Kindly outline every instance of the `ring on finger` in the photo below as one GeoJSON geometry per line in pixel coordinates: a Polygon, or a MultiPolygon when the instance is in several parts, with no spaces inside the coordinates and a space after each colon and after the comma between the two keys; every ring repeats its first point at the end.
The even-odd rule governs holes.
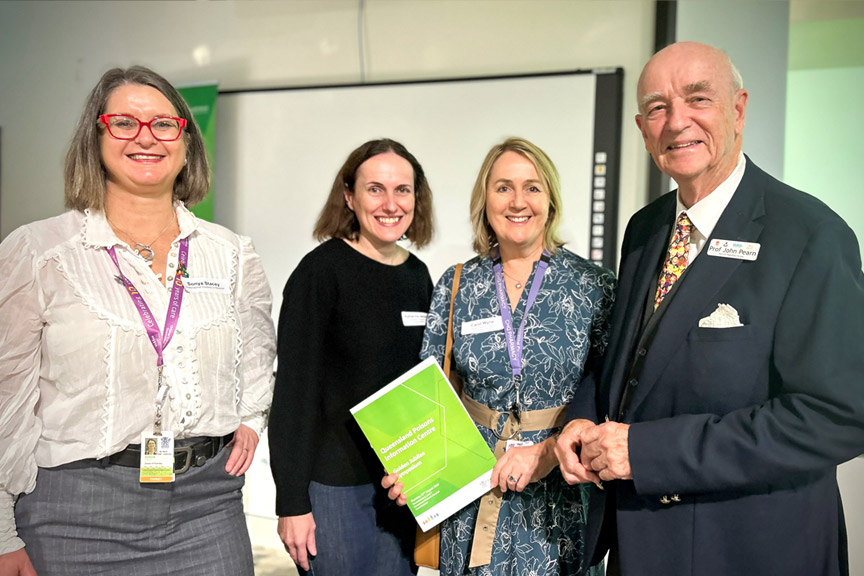
{"type": "Polygon", "coordinates": [[[519,478],[517,478],[511,475],[509,475],[508,478],[508,482],[510,483],[517,484],[519,480],[519,478]]]}

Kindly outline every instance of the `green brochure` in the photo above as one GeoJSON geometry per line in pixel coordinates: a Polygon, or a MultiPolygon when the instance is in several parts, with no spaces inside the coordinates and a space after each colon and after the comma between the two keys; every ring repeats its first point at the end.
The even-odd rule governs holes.
{"type": "Polygon", "coordinates": [[[398,472],[409,507],[423,531],[427,531],[485,493],[490,489],[490,476],[496,460],[434,358],[428,358],[350,410],[388,473],[398,472]]]}

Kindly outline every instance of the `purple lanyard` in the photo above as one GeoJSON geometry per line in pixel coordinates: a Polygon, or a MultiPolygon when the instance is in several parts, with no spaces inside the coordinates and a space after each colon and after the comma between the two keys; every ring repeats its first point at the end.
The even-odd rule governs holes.
{"type": "Polygon", "coordinates": [[[163,366],[163,352],[175,333],[181,308],[184,289],[181,271],[186,270],[188,259],[188,238],[182,238],[179,244],[178,266],[172,287],[163,333],[160,334],[158,326],[153,315],[141,294],[122,272],[113,246],[106,249],[117,269],[120,278],[132,300],[134,305],[140,316],[149,339],[157,354],[157,366],[158,372],[156,410],[156,418],[154,422],[154,433],[161,433],[161,408],[167,388],[163,386],[162,378],[163,366]]]}
{"type": "Polygon", "coordinates": [[[520,408],[519,403],[519,383],[521,379],[524,334],[530,310],[536,299],[549,264],[550,255],[548,251],[544,250],[532,279],[531,285],[522,320],[517,334],[514,330],[511,311],[508,301],[504,282],[500,252],[495,254],[493,261],[493,267],[495,278],[496,290],[507,346],[510,365],[516,389],[516,404],[514,408],[514,414],[518,417],[520,408]]]}

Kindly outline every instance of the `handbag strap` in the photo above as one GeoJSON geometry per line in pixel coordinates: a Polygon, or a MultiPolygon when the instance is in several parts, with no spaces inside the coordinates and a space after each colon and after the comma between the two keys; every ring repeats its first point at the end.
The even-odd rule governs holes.
{"type": "MultiPolygon", "coordinates": [[[[417,525],[414,558],[416,565],[427,567],[435,570],[439,570],[440,548],[440,525],[425,532],[417,525]]],[[[459,263],[455,267],[448,319],[448,326],[446,338],[444,363],[443,370],[455,388],[458,384],[451,374],[451,361],[453,341],[453,312],[456,294],[458,290],[463,265],[459,263]]],[[[457,395],[461,390],[461,386],[457,390],[457,395]]]]}
{"type": "Polygon", "coordinates": [[[455,265],[453,284],[451,295],[450,306],[448,320],[448,326],[446,338],[445,351],[443,367],[443,371],[449,378],[451,369],[450,370],[453,341],[453,318],[454,304],[460,281],[462,268],[462,263],[455,265]]]}

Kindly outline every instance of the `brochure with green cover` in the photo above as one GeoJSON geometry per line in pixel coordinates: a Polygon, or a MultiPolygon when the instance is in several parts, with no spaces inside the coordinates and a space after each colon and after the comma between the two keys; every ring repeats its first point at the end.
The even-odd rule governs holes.
{"type": "Polygon", "coordinates": [[[491,472],[496,462],[495,458],[434,358],[428,358],[350,410],[388,473],[399,473],[408,505],[422,530],[427,531],[489,490],[491,472]]]}

